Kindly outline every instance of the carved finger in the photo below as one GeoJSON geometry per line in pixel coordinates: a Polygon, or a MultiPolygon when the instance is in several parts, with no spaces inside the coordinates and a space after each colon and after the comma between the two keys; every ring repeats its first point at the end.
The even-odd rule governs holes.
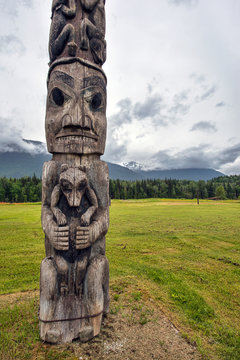
{"type": "Polygon", "coordinates": [[[77,226],[77,230],[82,231],[89,231],[89,229],[85,227],[79,226],[77,226]]]}
{"type": "Polygon", "coordinates": [[[81,244],[76,244],[76,249],[78,250],[86,248],[90,246],[90,244],[88,243],[79,243],[81,244]]]}
{"type": "Polygon", "coordinates": [[[57,232],[54,234],[58,237],[67,237],[69,234],[70,233],[66,231],[64,232],[57,232]]]}
{"type": "Polygon", "coordinates": [[[63,238],[58,238],[58,243],[68,243],[69,240],[68,237],[61,237],[63,238]]]}
{"type": "Polygon", "coordinates": [[[82,230],[80,227],[78,230],[77,228],[77,233],[82,234],[89,234],[89,230],[88,229],[86,230],[82,230]]]}
{"type": "Polygon", "coordinates": [[[60,237],[55,237],[54,240],[55,243],[68,243],[69,239],[68,237],[64,237],[58,238],[60,237]]]}
{"type": "Polygon", "coordinates": [[[68,244],[62,243],[58,243],[58,246],[62,248],[67,249],[69,248],[68,244]]]}
{"type": "Polygon", "coordinates": [[[56,242],[55,241],[54,246],[57,250],[63,250],[67,251],[69,248],[68,244],[64,243],[63,244],[58,242],[56,242]]]}
{"type": "Polygon", "coordinates": [[[64,251],[68,251],[68,248],[62,247],[58,247],[57,250],[64,251]]]}
{"type": "Polygon", "coordinates": [[[57,228],[59,232],[69,231],[69,226],[62,226],[64,227],[59,227],[57,228]]]}
{"type": "Polygon", "coordinates": [[[77,241],[76,243],[77,247],[79,245],[85,245],[89,243],[86,239],[86,242],[85,240],[83,241],[77,241]]]}
{"type": "Polygon", "coordinates": [[[87,240],[90,238],[88,236],[78,235],[77,234],[76,240],[84,240],[82,241],[87,240]]]}

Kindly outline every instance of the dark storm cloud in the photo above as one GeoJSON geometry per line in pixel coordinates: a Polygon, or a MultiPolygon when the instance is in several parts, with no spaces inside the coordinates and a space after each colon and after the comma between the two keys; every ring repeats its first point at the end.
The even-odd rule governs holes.
{"type": "Polygon", "coordinates": [[[7,35],[3,36],[0,36],[0,53],[6,54],[4,53],[11,54],[18,54],[19,56],[23,54],[25,52],[25,48],[22,42],[19,38],[14,35],[7,35]]]}
{"type": "Polygon", "coordinates": [[[191,129],[190,131],[199,131],[212,132],[216,132],[217,130],[216,125],[213,123],[206,121],[201,121],[196,123],[195,123],[191,129]]]}
{"type": "Polygon", "coordinates": [[[168,169],[193,168],[212,168],[219,169],[221,166],[233,164],[240,155],[240,143],[230,147],[220,150],[214,150],[211,145],[205,144],[185,149],[174,154],[171,154],[169,150],[164,150],[160,151],[153,155],[149,162],[154,165],[155,168],[168,169]]]}

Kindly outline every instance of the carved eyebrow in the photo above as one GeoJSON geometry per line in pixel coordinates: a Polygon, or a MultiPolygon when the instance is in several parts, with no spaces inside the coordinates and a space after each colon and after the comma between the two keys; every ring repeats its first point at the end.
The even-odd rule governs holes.
{"type": "Polygon", "coordinates": [[[93,77],[88,77],[83,79],[83,88],[86,88],[91,86],[100,87],[105,91],[106,91],[106,85],[102,78],[101,78],[97,76],[91,76],[93,77]]]}
{"type": "Polygon", "coordinates": [[[59,71],[54,71],[52,75],[53,76],[54,76],[56,80],[64,82],[66,84],[72,88],[74,88],[74,78],[73,78],[69,75],[63,72],[59,71]]]}

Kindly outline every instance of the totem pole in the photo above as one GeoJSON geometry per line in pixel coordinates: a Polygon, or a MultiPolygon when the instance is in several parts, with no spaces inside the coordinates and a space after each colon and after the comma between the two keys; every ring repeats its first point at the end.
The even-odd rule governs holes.
{"type": "Polygon", "coordinates": [[[99,334],[103,316],[108,312],[109,302],[109,267],[105,252],[105,238],[109,223],[108,166],[99,158],[104,152],[106,136],[106,77],[101,67],[106,59],[105,24],[105,0],[52,0],[52,20],[49,43],[50,65],[47,82],[48,90],[45,127],[48,151],[53,154],[52,160],[44,164],[42,180],[42,225],[45,235],[46,258],[41,262],[40,289],[40,306],[39,315],[41,340],[51,343],[65,343],[77,339],[87,341],[99,334]]]}

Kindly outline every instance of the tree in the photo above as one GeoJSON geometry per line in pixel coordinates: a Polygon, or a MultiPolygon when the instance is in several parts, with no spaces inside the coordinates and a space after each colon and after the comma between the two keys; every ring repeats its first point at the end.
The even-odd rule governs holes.
{"type": "Polygon", "coordinates": [[[217,185],[216,192],[216,197],[218,197],[222,200],[226,199],[226,192],[223,185],[219,185],[218,187],[217,185]]]}

